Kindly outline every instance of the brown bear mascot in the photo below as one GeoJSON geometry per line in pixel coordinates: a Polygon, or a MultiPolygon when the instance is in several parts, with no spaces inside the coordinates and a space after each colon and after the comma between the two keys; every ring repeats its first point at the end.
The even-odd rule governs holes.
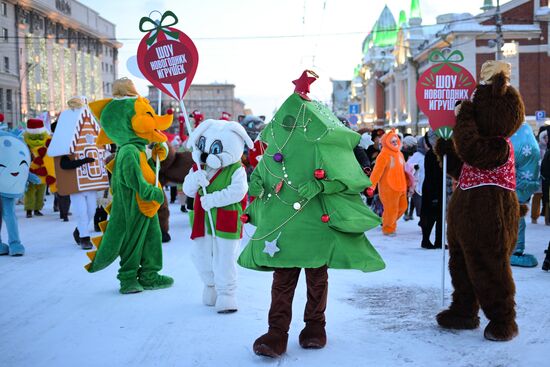
{"type": "MultiPolygon", "coordinates": [[[[159,182],[164,186],[169,183],[182,184],[186,175],[187,175],[193,164],[191,152],[176,152],[173,146],[169,144],[169,151],[167,157],[161,164],[159,174],[159,182]]],[[[170,214],[167,197],[165,193],[165,199],[159,210],[158,215],[162,236],[162,242],[169,242],[171,238],[169,234],[169,218],[170,214]]]]}
{"type": "Polygon", "coordinates": [[[458,185],[449,202],[448,219],[449,268],[454,289],[451,306],[437,315],[437,322],[441,327],[451,329],[474,329],[479,327],[478,311],[480,306],[489,321],[484,332],[485,339],[496,341],[509,341],[518,334],[518,327],[515,321],[515,286],[511,271],[510,260],[517,239],[520,208],[515,191],[515,174],[513,149],[509,139],[520,126],[524,118],[524,106],[520,95],[509,83],[511,65],[498,61],[489,61],[483,64],[480,75],[481,80],[470,101],[464,101],[456,107],[456,124],[451,141],[438,140],[436,152],[440,158],[446,153],[448,157],[448,173],[458,181],[458,185]]]}

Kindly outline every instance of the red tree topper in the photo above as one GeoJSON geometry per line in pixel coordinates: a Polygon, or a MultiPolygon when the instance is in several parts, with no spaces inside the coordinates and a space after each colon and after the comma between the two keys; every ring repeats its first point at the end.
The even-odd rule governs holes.
{"type": "Polygon", "coordinates": [[[416,92],[417,102],[420,108],[428,118],[431,127],[437,135],[445,139],[449,139],[452,135],[452,130],[455,124],[455,118],[454,111],[456,102],[470,99],[476,85],[475,78],[471,75],[469,71],[456,63],[464,60],[463,54],[459,50],[452,51],[448,49],[441,50],[436,50],[431,53],[429,60],[437,63],[425,71],[420,77],[417,84],[416,92]]]}
{"type": "Polygon", "coordinates": [[[177,100],[182,100],[192,81],[196,72],[198,64],[198,52],[193,42],[186,34],[171,26],[177,24],[178,19],[172,11],[166,11],[157,23],[147,16],[142,18],[139,25],[140,31],[147,33],[138,46],[137,58],[139,69],[146,79],[163,92],[177,100]]]}

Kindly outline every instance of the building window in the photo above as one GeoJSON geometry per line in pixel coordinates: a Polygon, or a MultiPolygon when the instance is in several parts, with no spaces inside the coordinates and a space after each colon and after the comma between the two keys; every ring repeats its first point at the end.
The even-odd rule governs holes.
{"type": "Polygon", "coordinates": [[[113,72],[113,68],[112,64],[110,65],[109,66],[111,74],[113,72]]]}
{"type": "Polygon", "coordinates": [[[9,57],[4,57],[4,71],[8,73],[9,73],[10,68],[9,61],[9,57]]]}
{"type": "Polygon", "coordinates": [[[2,28],[2,35],[1,35],[4,41],[8,41],[8,29],[4,28],[2,28]]]}
{"type": "Polygon", "coordinates": [[[4,97],[3,99],[4,95],[4,91],[3,88],[0,88],[0,111],[3,111],[4,109],[4,97]]]}
{"type": "Polygon", "coordinates": [[[12,91],[11,89],[7,89],[6,92],[6,109],[7,111],[11,111],[12,109],[12,91]]]}
{"type": "Polygon", "coordinates": [[[3,2],[0,5],[0,12],[3,16],[7,16],[7,3],[3,2]]]}

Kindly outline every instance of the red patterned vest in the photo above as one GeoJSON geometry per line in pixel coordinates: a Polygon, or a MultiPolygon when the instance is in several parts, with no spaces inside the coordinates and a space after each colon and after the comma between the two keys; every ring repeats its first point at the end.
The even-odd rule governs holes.
{"type": "Polygon", "coordinates": [[[507,161],[501,166],[489,170],[479,169],[464,162],[458,184],[461,190],[466,190],[477,187],[491,185],[498,186],[511,191],[515,191],[516,187],[515,161],[514,156],[514,150],[512,145],[510,139],[506,139],[509,146],[509,156],[507,161]]]}

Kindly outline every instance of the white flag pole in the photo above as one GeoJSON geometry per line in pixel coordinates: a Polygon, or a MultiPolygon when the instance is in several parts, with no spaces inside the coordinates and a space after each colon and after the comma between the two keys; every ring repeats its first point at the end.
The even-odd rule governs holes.
{"type": "Polygon", "coordinates": [[[445,259],[446,245],[446,192],[446,187],[447,179],[446,181],[447,171],[447,156],[446,153],[443,157],[443,178],[442,185],[443,189],[442,196],[442,215],[441,219],[442,223],[442,232],[441,236],[442,240],[442,264],[441,287],[441,298],[442,306],[445,307],[445,283],[446,263],[445,259]]]}
{"type": "MultiPolygon", "coordinates": [[[[190,136],[193,130],[189,120],[187,112],[185,106],[183,102],[183,98],[180,101],[180,107],[182,112],[184,116],[185,123],[188,131],[189,137],[190,139],[190,136]]],[[[215,231],[212,214],[210,210],[207,211],[210,224],[211,234],[212,232],[212,236],[215,240],[216,236],[215,231]]],[[[201,167],[200,162],[196,162],[197,164],[197,170],[201,172],[201,167]]],[[[202,189],[204,194],[206,194],[206,188],[205,186],[201,186],[202,189]]]]}

